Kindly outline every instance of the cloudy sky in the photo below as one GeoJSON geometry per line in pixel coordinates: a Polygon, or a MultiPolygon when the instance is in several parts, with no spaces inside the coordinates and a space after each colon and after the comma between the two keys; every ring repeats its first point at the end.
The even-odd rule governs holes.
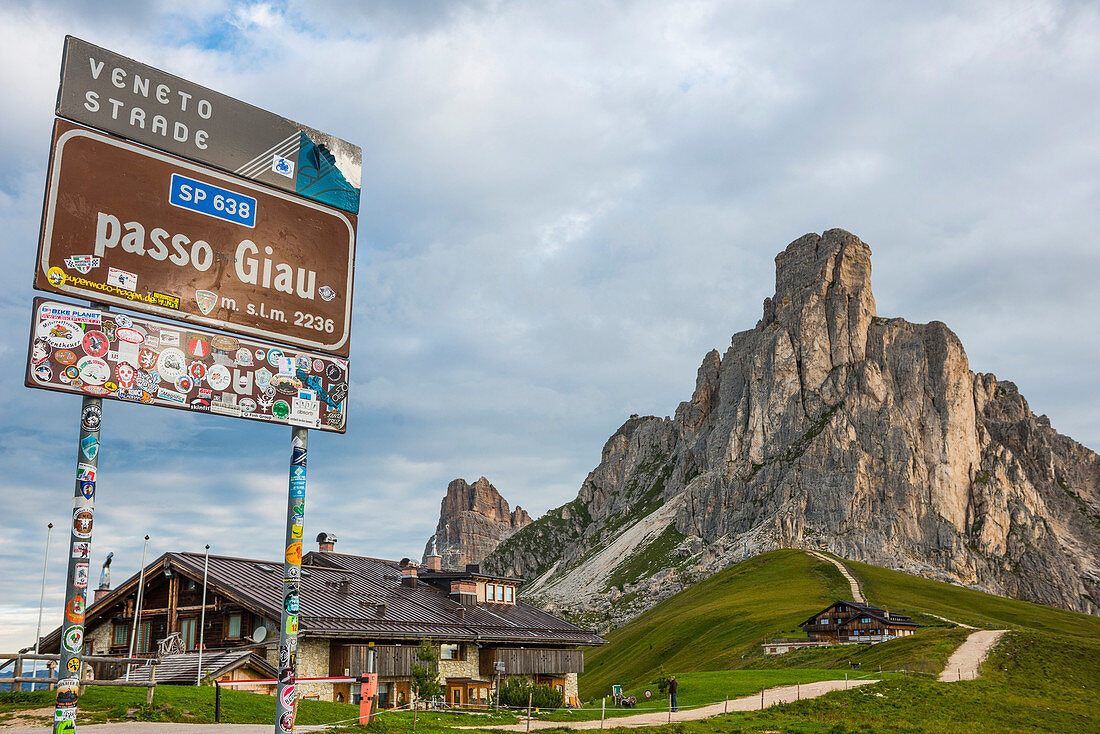
{"type": "MultiPolygon", "coordinates": [[[[10,367],[0,380],[0,515],[7,521],[8,553],[0,574],[0,649],[33,643],[47,522],[59,523],[50,555],[45,627],[60,622],[79,400],[23,387],[32,275],[63,36],[77,36],[359,144],[364,151],[363,202],[359,221],[349,431],[311,437],[307,533],[335,532],[341,550],[393,557],[418,555],[431,531],[448,480],[484,476],[535,516],[573,497],[608,436],[632,413],[668,415],[690,395],[701,356],[755,323],[774,284],[774,255],[801,234],[842,226],[870,243],[879,314],[947,322],[964,340],[973,369],[1017,382],[1037,413],[1093,449],[1100,449],[1100,333],[1097,329],[1100,213],[1100,6],[1088,2],[814,3],[764,2],[263,2],[0,2],[0,130],[9,158],[0,171],[0,353],[10,367]]],[[[276,558],[281,551],[289,453],[289,429],[105,402],[92,569],[112,550],[116,583],[136,570],[146,532],[151,558],[173,549],[276,558]]]]}

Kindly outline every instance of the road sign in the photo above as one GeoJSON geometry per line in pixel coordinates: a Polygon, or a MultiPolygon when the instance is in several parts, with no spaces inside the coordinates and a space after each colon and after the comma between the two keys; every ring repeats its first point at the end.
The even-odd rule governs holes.
{"type": "Polygon", "coordinates": [[[56,111],[58,115],[204,164],[210,165],[357,214],[359,209],[362,149],[352,144],[71,36],[66,37],[56,111]]]}
{"type": "Polygon", "coordinates": [[[345,432],[348,385],[348,362],[319,353],[288,351],[271,344],[117,313],[36,297],[25,383],[29,387],[296,426],[339,433],[345,432]]]}
{"type": "Polygon", "coordinates": [[[35,282],[35,288],[133,309],[342,356],[349,354],[355,226],[355,216],[64,121],[56,121],[35,282]]]}

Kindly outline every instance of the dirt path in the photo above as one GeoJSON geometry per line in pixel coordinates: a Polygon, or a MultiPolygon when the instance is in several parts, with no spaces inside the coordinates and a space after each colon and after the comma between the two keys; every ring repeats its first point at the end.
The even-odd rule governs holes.
{"type": "MultiPolygon", "coordinates": [[[[834,680],[768,689],[764,691],[763,706],[767,707],[776,704],[817,697],[832,691],[880,682],[876,680],[834,680]]],[[[633,728],[668,724],[669,712],[661,711],[606,719],[602,727],[600,720],[571,722],[531,720],[530,730],[553,728],[592,729],[619,727],[633,728]]],[[[718,703],[698,708],[683,710],[671,713],[671,721],[676,722],[709,718],[727,712],[756,710],[761,708],[761,696],[757,694],[723,703],[718,703]]],[[[517,724],[482,727],[460,727],[466,729],[485,729],[520,732],[527,731],[527,723],[525,719],[517,724]]]]}
{"type": "Polygon", "coordinates": [[[851,588],[852,600],[859,603],[866,603],[858,581],[851,573],[843,563],[822,553],[810,549],[809,553],[822,560],[832,563],[841,573],[849,583],[851,588]]]}
{"type": "Polygon", "coordinates": [[[973,626],[950,619],[942,616],[929,613],[929,616],[936,618],[954,625],[958,627],[973,630],[979,629],[973,626]]]}
{"type": "Polygon", "coordinates": [[[999,640],[1006,630],[980,630],[970,634],[964,642],[956,649],[947,662],[944,670],[938,677],[939,682],[951,682],[976,678],[979,671],[980,663],[986,659],[989,653],[999,640]]]}

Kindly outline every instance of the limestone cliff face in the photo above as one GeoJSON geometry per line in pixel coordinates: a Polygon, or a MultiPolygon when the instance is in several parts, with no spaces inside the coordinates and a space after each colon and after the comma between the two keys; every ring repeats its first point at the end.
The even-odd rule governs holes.
{"type": "Polygon", "coordinates": [[[443,557],[442,566],[446,569],[464,569],[466,564],[479,564],[499,543],[532,521],[527,512],[518,506],[511,512],[508,503],[484,476],[471,485],[463,479],[455,479],[449,484],[441,506],[440,518],[435,533],[426,545],[424,557],[431,553],[434,541],[437,552],[443,557]]]}
{"type": "Polygon", "coordinates": [[[679,405],[673,418],[633,417],[605,444],[601,464],[587,477],[575,501],[553,511],[500,546],[487,561],[487,566],[536,579],[530,590],[556,609],[604,614],[613,623],[626,619],[689,583],[742,558],[778,547],[824,548],[843,556],[1081,612],[1100,613],[1100,456],[1052,429],[1045,416],[1035,416],[1013,384],[971,372],[961,341],[943,323],[916,324],[877,316],[871,286],[870,248],[850,233],[833,230],[796,239],[776,259],[776,288],[755,328],[735,335],[724,354],[713,351],[703,358],[692,399],[679,405]],[[578,594],[581,579],[603,579],[602,595],[578,594]],[[614,542],[619,546],[614,559],[596,551],[614,542]],[[623,538],[638,540],[624,550],[623,538]]]}

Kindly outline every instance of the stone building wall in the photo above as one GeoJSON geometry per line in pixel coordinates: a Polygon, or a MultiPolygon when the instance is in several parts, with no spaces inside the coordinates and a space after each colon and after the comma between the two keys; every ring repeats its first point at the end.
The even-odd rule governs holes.
{"type": "Polygon", "coordinates": [[[328,639],[304,638],[299,638],[297,656],[297,676],[299,680],[296,685],[299,698],[314,697],[324,701],[333,701],[333,683],[301,682],[300,679],[314,677],[327,677],[329,673],[329,657],[330,647],[328,639]]]}

